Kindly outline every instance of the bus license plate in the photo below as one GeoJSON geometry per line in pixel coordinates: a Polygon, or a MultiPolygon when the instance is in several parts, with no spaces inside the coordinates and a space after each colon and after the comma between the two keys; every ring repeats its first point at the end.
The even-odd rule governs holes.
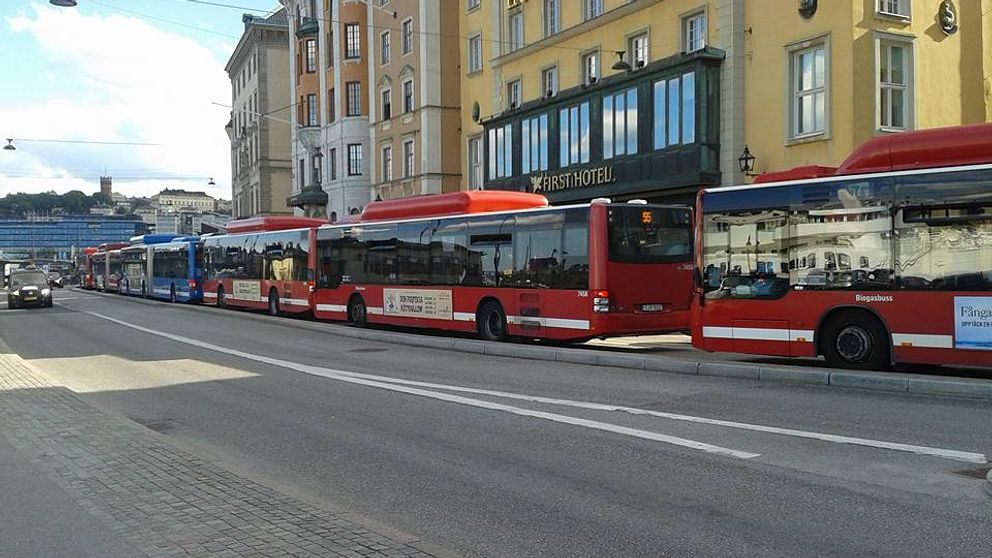
{"type": "Polygon", "coordinates": [[[663,310],[663,304],[644,304],[640,307],[643,312],[659,312],[663,310]]]}

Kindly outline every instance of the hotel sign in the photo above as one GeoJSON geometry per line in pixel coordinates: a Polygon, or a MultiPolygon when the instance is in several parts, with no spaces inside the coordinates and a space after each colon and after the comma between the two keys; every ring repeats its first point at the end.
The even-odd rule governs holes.
{"type": "Polygon", "coordinates": [[[555,174],[546,173],[530,176],[531,188],[534,193],[542,193],[551,192],[602,185],[615,182],[615,177],[612,166],[599,167],[555,174]]]}

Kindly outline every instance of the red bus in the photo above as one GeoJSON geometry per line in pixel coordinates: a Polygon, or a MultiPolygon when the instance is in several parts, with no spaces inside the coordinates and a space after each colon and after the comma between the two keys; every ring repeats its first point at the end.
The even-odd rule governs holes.
{"type": "Polygon", "coordinates": [[[328,221],[320,219],[286,216],[264,216],[231,222],[226,235],[204,237],[203,242],[204,264],[203,301],[221,306],[266,309],[273,315],[284,313],[302,314],[311,311],[314,261],[309,247],[313,246],[316,227],[328,221]]]}
{"type": "Polygon", "coordinates": [[[96,284],[93,266],[93,256],[98,251],[98,247],[87,247],[83,249],[82,259],[80,261],[80,271],[81,281],[80,286],[86,290],[92,290],[96,288],[96,284]]]}
{"type": "Polygon", "coordinates": [[[616,204],[601,199],[588,204],[548,208],[545,196],[509,191],[472,191],[370,203],[358,223],[321,226],[316,232],[316,289],[313,296],[315,317],[324,319],[477,332],[482,339],[502,340],[510,336],[564,340],[687,330],[693,289],[692,208],[638,203],[616,204]]]}
{"type": "Polygon", "coordinates": [[[787,356],[824,356],[831,367],[883,369],[897,362],[992,366],[992,153],[992,123],[903,133],[873,138],[856,150],[839,168],[808,167],[765,176],[757,185],[702,190],[697,203],[697,263],[701,279],[693,311],[693,345],[704,350],[787,356]]]}

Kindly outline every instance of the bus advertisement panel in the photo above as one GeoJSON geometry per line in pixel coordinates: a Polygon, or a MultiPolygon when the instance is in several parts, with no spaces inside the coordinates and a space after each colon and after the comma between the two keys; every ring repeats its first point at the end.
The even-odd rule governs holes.
{"type": "MultiPolygon", "coordinates": [[[[992,366],[992,189],[992,165],[963,166],[851,175],[701,191],[697,210],[698,260],[702,280],[694,312],[693,345],[706,350],[790,356],[824,356],[832,367],[882,369],[894,362],[992,366]]],[[[984,138],[992,143],[992,126],[988,126],[984,138]]],[[[911,136],[898,139],[909,144],[911,136]]],[[[899,161],[895,150],[889,158],[899,161]]],[[[985,155],[992,160],[992,148],[985,155]]]]}
{"type": "Polygon", "coordinates": [[[683,207],[598,202],[584,205],[323,226],[317,230],[314,313],[317,318],[476,332],[484,339],[501,340],[509,336],[574,340],[605,336],[677,331],[688,329],[693,276],[691,209],[683,207]]]}
{"type": "Polygon", "coordinates": [[[148,273],[151,277],[151,287],[148,292],[149,297],[176,302],[199,302],[203,299],[204,253],[202,241],[197,237],[176,238],[173,242],[151,244],[148,248],[150,261],[148,273]]]}
{"type": "Polygon", "coordinates": [[[314,268],[311,253],[315,228],[285,230],[225,235],[206,238],[203,243],[204,262],[203,299],[221,306],[267,309],[270,314],[291,313],[305,313],[310,311],[314,268]]]}

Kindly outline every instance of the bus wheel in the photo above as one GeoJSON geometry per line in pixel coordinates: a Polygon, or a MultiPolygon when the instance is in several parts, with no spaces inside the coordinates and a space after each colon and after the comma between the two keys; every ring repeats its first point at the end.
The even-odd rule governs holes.
{"type": "Polygon", "coordinates": [[[175,286],[173,283],[170,288],[170,297],[169,302],[171,303],[175,303],[177,302],[177,298],[176,293],[175,286]]]}
{"type": "Polygon", "coordinates": [[[225,292],[223,286],[219,286],[217,292],[217,300],[216,305],[219,307],[225,307],[225,292]]]}
{"type": "Polygon", "coordinates": [[[279,301],[278,294],[275,288],[270,289],[268,297],[268,314],[272,316],[278,316],[280,311],[279,306],[279,301]]]}
{"type": "Polygon", "coordinates": [[[885,328],[877,318],[869,313],[858,311],[842,311],[835,315],[821,328],[822,336],[820,344],[821,351],[829,365],[833,367],[849,369],[882,370],[887,369],[890,363],[888,336],[885,328]]]}
{"type": "Polygon", "coordinates": [[[484,340],[493,341],[504,341],[507,337],[507,329],[505,313],[499,303],[492,301],[486,301],[480,308],[477,314],[476,320],[479,337],[484,340]]]}
{"type": "Polygon", "coordinates": [[[367,323],[367,308],[361,296],[355,296],[349,301],[348,308],[348,321],[355,326],[364,327],[367,323]]]}

